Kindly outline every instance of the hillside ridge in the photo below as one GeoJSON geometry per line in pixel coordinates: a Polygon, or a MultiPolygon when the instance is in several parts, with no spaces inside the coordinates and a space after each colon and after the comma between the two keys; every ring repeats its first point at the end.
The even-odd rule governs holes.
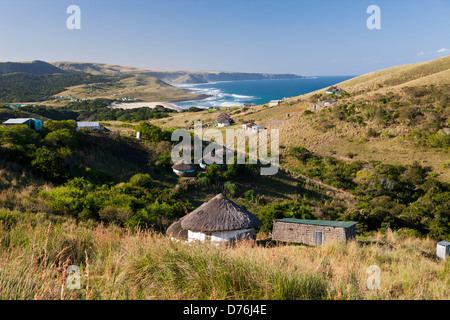
{"type": "Polygon", "coordinates": [[[204,83],[220,81],[257,80],[272,79],[282,79],[303,78],[303,76],[293,74],[273,73],[238,72],[210,71],[194,71],[172,70],[151,70],[126,66],[113,65],[98,63],[70,62],[65,61],[61,62],[54,62],[51,64],[68,72],[82,72],[100,75],[117,75],[140,74],[158,78],[162,81],[172,84],[187,84],[204,83]]]}

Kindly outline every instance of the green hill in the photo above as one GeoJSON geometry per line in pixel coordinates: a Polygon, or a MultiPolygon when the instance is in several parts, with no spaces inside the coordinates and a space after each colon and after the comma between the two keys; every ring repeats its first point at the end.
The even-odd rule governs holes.
{"type": "Polygon", "coordinates": [[[41,61],[37,60],[30,62],[0,62],[0,75],[14,73],[26,73],[36,75],[45,75],[58,73],[61,74],[67,73],[67,72],[48,63],[41,61]]]}
{"type": "Polygon", "coordinates": [[[50,100],[53,96],[67,89],[66,88],[82,84],[105,83],[117,82],[121,79],[120,77],[102,76],[88,74],[84,73],[42,74],[18,73],[4,74],[0,76],[0,102],[6,103],[23,102],[36,102],[50,100]]]}

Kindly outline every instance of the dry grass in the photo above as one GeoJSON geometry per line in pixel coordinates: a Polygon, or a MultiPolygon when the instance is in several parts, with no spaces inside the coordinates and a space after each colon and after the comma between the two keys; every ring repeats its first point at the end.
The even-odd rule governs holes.
{"type": "Polygon", "coordinates": [[[434,241],[409,238],[402,238],[396,234],[379,235],[379,242],[364,245],[356,242],[345,244],[334,243],[319,247],[291,245],[259,246],[243,243],[233,248],[218,248],[205,244],[188,245],[174,242],[164,236],[147,231],[127,231],[112,227],[98,227],[78,226],[69,221],[55,226],[44,222],[35,226],[22,222],[10,228],[0,224],[0,298],[5,299],[280,299],[450,299],[449,263],[436,260],[434,256],[434,241]],[[366,288],[366,268],[374,264],[381,268],[381,290],[371,291],[366,288]],[[81,290],[70,290],[65,287],[67,267],[73,264],[81,267],[81,290]]]}

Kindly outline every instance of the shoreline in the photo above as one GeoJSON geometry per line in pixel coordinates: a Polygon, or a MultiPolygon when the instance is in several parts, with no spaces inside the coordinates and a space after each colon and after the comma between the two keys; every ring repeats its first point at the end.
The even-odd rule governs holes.
{"type": "Polygon", "coordinates": [[[114,103],[109,106],[109,108],[129,110],[132,109],[144,108],[146,107],[152,109],[159,105],[163,106],[165,108],[173,110],[180,112],[180,111],[187,110],[176,106],[176,102],[185,102],[203,100],[213,97],[212,95],[203,95],[205,94],[195,97],[188,99],[190,100],[182,99],[178,99],[165,101],[155,102],[130,102],[126,103],[124,102],[114,103]]]}

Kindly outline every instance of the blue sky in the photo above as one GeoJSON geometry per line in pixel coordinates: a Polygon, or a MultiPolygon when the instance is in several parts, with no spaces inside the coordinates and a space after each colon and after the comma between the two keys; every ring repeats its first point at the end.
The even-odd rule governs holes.
{"type": "Polygon", "coordinates": [[[155,69],[207,70],[290,73],[305,75],[357,75],[392,66],[429,60],[450,54],[450,0],[444,0],[313,0],[130,0],[126,1],[110,0],[0,0],[0,61],[27,61],[31,60],[99,62],[155,69]],[[78,5],[81,9],[81,30],[69,30],[66,26],[67,15],[66,10],[69,5],[78,5]],[[378,5],[381,10],[381,30],[369,30],[365,24],[370,15],[365,12],[370,5],[378,5]]]}

